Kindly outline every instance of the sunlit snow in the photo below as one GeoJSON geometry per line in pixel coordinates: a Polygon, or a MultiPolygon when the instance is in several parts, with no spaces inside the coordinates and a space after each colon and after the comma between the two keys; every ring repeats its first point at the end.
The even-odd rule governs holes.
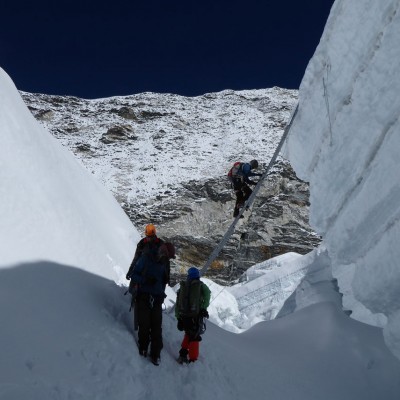
{"type": "Polygon", "coordinates": [[[132,320],[126,288],[114,282],[122,281],[139,235],[113,198],[30,115],[9,77],[0,69],[1,192],[0,327],[0,399],[88,399],[257,399],[396,400],[400,398],[400,361],[394,356],[398,351],[399,282],[398,253],[397,149],[399,73],[395,60],[399,59],[397,42],[400,26],[399,2],[393,0],[378,4],[340,0],[335,3],[319,46],[307,70],[300,92],[300,109],[291,132],[286,152],[300,176],[310,180],[312,223],[324,237],[324,245],[305,256],[288,254],[251,267],[235,287],[225,288],[205,279],[213,291],[209,322],[200,347],[200,358],[196,363],[182,366],[175,362],[182,337],[173,315],[174,289],[169,287],[163,321],[164,348],[158,368],[139,356],[132,334],[132,320]],[[350,318],[348,313],[362,314],[384,326],[386,346],[382,329],[350,318]],[[330,115],[324,97],[323,76],[326,83],[330,115]],[[346,288],[343,310],[340,288],[346,288]]]}
{"type": "Polygon", "coordinates": [[[399,68],[400,52],[398,41],[400,34],[399,2],[393,1],[361,3],[349,1],[336,1],[319,46],[307,69],[299,93],[300,104],[298,116],[295,120],[289,138],[288,155],[296,171],[301,178],[310,182],[310,220],[312,225],[323,237],[332,265],[333,273],[338,279],[340,288],[344,296],[344,306],[352,310],[354,319],[384,327],[386,341],[400,359],[400,248],[398,244],[400,236],[400,188],[399,173],[400,125],[399,121],[400,103],[400,72],[399,68]]]}

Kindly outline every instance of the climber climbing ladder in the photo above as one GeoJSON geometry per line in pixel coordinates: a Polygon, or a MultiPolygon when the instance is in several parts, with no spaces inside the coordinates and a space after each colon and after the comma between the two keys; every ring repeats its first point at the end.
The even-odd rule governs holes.
{"type": "Polygon", "coordinates": [[[287,137],[293,122],[298,110],[298,102],[290,117],[280,141],[270,161],[268,166],[262,175],[249,198],[239,212],[218,245],[213,251],[206,262],[204,266],[201,270],[201,275],[205,274],[212,263],[218,256],[222,249],[225,245],[233,233],[238,222],[246,208],[249,208],[253,202],[260,188],[262,183],[267,176],[271,167],[272,167],[276,160],[287,137]]]}

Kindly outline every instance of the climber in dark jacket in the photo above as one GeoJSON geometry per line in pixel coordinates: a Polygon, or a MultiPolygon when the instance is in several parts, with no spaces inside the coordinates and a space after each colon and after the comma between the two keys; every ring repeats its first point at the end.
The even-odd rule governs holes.
{"type": "Polygon", "coordinates": [[[136,304],[138,316],[138,330],[139,351],[140,355],[146,357],[148,353],[148,348],[150,343],[150,357],[153,364],[158,365],[160,358],[160,353],[163,346],[162,333],[162,307],[165,297],[165,288],[168,281],[168,274],[165,261],[167,249],[164,243],[162,246],[156,248],[155,246],[146,248],[135,264],[131,277],[131,282],[137,287],[136,304]]]}
{"type": "Polygon", "coordinates": [[[138,242],[134,256],[128,271],[126,275],[126,280],[130,280],[133,270],[137,261],[142,254],[145,248],[149,246],[154,246],[158,247],[163,244],[163,240],[157,237],[156,232],[156,227],[152,224],[148,224],[145,228],[145,237],[138,242]]]}
{"type": "Polygon", "coordinates": [[[234,210],[233,217],[237,217],[239,213],[240,208],[242,208],[250,196],[252,191],[248,185],[256,185],[257,183],[249,179],[249,177],[254,176],[262,176],[262,174],[251,172],[254,169],[258,169],[258,164],[257,160],[253,160],[248,163],[235,163],[234,168],[233,166],[228,175],[232,184],[236,197],[236,201],[234,210]]]}

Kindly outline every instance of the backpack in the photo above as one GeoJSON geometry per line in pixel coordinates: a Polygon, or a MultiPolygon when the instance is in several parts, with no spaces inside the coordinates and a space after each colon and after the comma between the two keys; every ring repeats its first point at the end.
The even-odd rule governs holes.
{"type": "Polygon", "coordinates": [[[163,241],[157,237],[154,241],[150,241],[146,240],[148,238],[145,238],[142,245],[141,252],[138,258],[142,255],[148,256],[151,260],[156,261],[158,260],[159,250],[159,248],[163,245],[163,241]]]}
{"type": "Polygon", "coordinates": [[[197,279],[189,281],[180,281],[180,288],[178,292],[178,296],[176,305],[179,316],[184,317],[194,317],[199,315],[200,309],[200,302],[202,282],[197,279]]]}
{"type": "Polygon", "coordinates": [[[172,242],[166,242],[165,244],[168,254],[168,258],[170,259],[174,259],[175,257],[175,248],[172,242]]]}
{"type": "Polygon", "coordinates": [[[229,171],[227,175],[229,180],[229,181],[233,183],[234,179],[238,177],[238,174],[241,168],[243,163],[239,162],[235,162],[233,166],[229,171]]]}

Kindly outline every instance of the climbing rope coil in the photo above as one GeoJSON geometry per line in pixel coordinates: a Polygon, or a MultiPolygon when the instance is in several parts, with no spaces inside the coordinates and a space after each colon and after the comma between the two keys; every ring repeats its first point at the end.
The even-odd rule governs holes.
{"type": "Polygon", "coordinates": [[[235,218],[223,237],[217,247],[216,246],[201,270],[200,270],[202,277],[206,273],[208,269],[217,257],[233,233],[238,222],[244,211],[251,206],[262,184],[276,160],[287,137],[293,122],[298,110],[298,102],[295,108],[292,113],[286,126],[284,132],[280,141],[270,161],[268,166],[262,175],[249,198],[241,209],[239,213],[235,218]]]}

